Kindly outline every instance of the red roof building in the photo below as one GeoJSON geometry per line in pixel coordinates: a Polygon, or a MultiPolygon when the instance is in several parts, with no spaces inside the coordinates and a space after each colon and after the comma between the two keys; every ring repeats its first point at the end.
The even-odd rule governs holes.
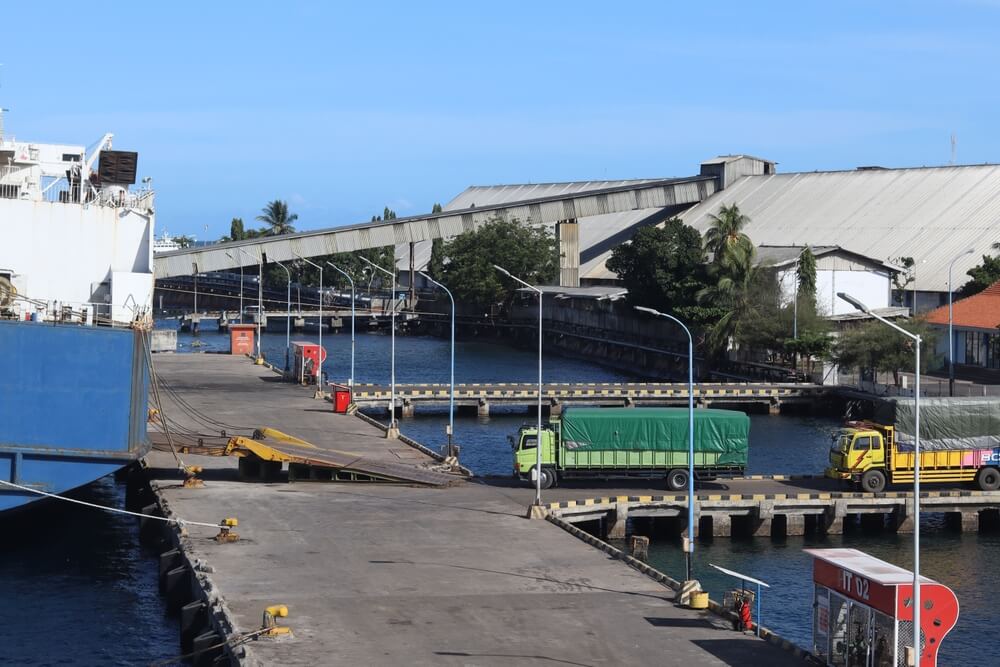
{"type": "MultiPolygon", "coordinates": [[[[954,360],[956,364],[983,368],[1000,369],[1000,280],[980,293],[953,302],[954,360]]],[[[926,320],[940,330],[947,331],[949,320],[949,307],[944,305],[926,314],[926,320]]],[[[947,334],[940,337],[937,349],[939,353],[947,356],[948,346],[947,334]]]]}

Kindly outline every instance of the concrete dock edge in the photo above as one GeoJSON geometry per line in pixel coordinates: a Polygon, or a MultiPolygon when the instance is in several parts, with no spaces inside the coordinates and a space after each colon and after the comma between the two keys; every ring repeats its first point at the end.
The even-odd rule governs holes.
{"type": "MultiPolygon", "coordinates": [[[[545,518],[550,522],[590,545],[623,562],[639,572],[676,591],[681,588],[681,582],[588,533],[550,512],[545,518]]],[[[809,664],[822,664],[814,655],[782,637],[764,626],[760,626],[760,635],[762,639],[787,651],[809,664]]],[[[716,601],[709,598],[709,610],[719,616],[729,621],[739,620],[735,613],[726,609],[716,601]]]]}

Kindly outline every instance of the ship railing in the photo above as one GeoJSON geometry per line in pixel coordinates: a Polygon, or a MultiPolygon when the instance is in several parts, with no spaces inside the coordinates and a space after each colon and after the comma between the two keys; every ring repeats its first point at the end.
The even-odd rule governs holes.
{"type": "Polygon", "coordinates": [[[31,175],[30,168],[18,166],[8,166],[4,167],[0,167],[0,198],[13,199],[21,198],[23,194],[30,191],[31,175]]]}
{"type": "Polygon", "coordinates": [[[96,205],[114,208],[133,209],[141,211],[148,211],[152,209],[154,192],[150,189],[142,189],[134,192],[125,189],[105,190],[99,189],[87,182],[81,184],[77,182],[70,183],[66,177],[47,178],[41,191],[41,200],[52,203],[79,203],[96,205]]]}
{"type": "Polygon", "coordinates": [[[104,302],[43,301],[16,294],[15,300],[23,303],[19,311],[19,318],[30,319],[36,321],[94,326],[103,326],[117,328],[131,328],[137,323],[151,318],[151,310],[138,304],[130,295],[120,309],[127,314],[128,319],[114,319],[114,305],[104,302]]]}

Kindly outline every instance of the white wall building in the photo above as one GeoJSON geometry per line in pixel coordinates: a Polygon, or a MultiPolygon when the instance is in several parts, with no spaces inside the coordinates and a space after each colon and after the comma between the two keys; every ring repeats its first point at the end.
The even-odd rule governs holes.
{"type": "MultiPolygon", "coordinates": [[[[810,248],[816,259],[817,306],[820,313],[827,316],[840,315],[857,310],[836,296],[837,292],[845,292],[860,300],[871,309],[879,309],[891,306],[892,274],[902,270],[879,260],[846,250],[838,246],[819,246],[810,248]]],[[[805,246],[759,246],[757,252],[757,264],[774,267],[777,271],[783,305],[793,303],[797,284],[797,272],[799,258],[805,246]]]]}

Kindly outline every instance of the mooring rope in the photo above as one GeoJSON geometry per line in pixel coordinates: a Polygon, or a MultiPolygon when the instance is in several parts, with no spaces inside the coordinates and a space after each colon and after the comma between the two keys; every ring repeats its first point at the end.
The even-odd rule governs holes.
{"type": "Polygon", "coordinates": [[[76,499],[66,497],[25,486],[4,480],[0,480],[0,484],[10,487],[47,497],[106,511],[162,521],[183,527],[188,525],[208,527],[219,530],[220,524],[185,520],[177,518],[171,518],[131,511],[118,508],[105,506],[76,499]]]}
{"type": "Polygon", "coordinates": [[[257,630],[237,635],[213,645],[193,652],[167,659],[150,663],[149,667],[161,667],[167,665],[179,663],[185,660],[196,656],[204,652],[227,646],[234,648],[258,636],[269,632],[272,628],[262,628],[257,630]]]}

